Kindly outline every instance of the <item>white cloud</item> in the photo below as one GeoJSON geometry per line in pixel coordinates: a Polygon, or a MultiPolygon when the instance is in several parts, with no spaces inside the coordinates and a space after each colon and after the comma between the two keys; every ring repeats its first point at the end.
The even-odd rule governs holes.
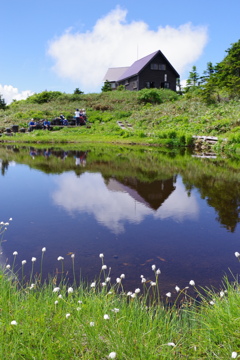
{"type": "Polygon", "coordinates": [[[190,23],[184,24],[176,28],[168,26],[164,27],[159,26],[156,31],[150,30],[148,24],[142,21],[134,21],[127,23],[126,19],[127,11],[118,7],[97,21],[92,30],[84,33],[71,33],[71,30],[67,30],[63,35],[49,43],[48,54],[55,60],[54,70],[59,76],[80,83],[83,91],[96,91],[102,84],[102,80],[108,68],[118,66],[129,66],[136,60],[153,52],[160,49],[180,74],[184,72],[189,65],[194,63],[201,55],[208,39],[207,31],[207,27],[203,26],[194,26],[190,23]]]}
{"type": "Polygon", "coordinates": [[[33,92],[29,90],[24,90],[26,91],[19,92],[19,90],[11,85],[1,85],[0,83],[0,93],[7,104],[9,104],[11,103],[13,99],[18,100],[23,100],[27,98],[29,96],[33,94],[33,92]]]}

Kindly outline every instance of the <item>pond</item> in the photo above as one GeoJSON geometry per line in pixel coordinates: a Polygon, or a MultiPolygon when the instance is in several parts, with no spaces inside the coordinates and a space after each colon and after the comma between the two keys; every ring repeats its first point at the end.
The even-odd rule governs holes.
{"type": "Polygon", "coordinates": [[[181,153],[157,148],[123,147],[100,145],[95,146],[84,144],[79,148],[72,146],[57,148],[23,147],[12,145],[0,147],[0,182],[1,196],[0,221],[6,222],[9,218],[13,218],[5,235],[2,245],[1,261],[3,265],[14,263],[15,269],[20,269],[22,260],[26,260],[25,275],[30,273],[32,265],[31,259],[35,256],[34,270],[40,273],[40,262],[42,254],[42,247],[46,247],[43,264],[43,275],[45,279],[50,275],[60,277],[62,262],[57,260],[60,255],[64,258],[64,273],[71,283],[73,279],[72,254],[75,254],[74,263],[76,276],[91,282],[99,275],[102,264],[99,254],[104,253],[104,263],[111,268],[111,277],[113,282],[122,274],[126,274],[123,282],[125,290],[133,290],[141,285],[141,274],[149,281],[155,280],[152,264],[161,270],[159,278],[161,291],[165,293],[169,291],[173,292],[176,285],[183,288],[192,280],[199,286],[220,288],[223,276],[227,274],[231,278],[239,273],[240,265],[234,255],[235,251],[240,251],[239,209],[240,201],[240,170],[238,158],[197,158],[183,149],[181,153]],[[13,254],[14,250],[18,252],[15,261],[13,254]]]}

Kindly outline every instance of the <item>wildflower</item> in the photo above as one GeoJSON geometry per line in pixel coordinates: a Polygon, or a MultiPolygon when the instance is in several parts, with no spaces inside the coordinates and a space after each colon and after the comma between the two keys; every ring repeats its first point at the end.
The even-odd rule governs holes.
{"type": "Polygon", "coordinates": [[[60,287],[55,287],[53,290],[53,292],[59,292],[60,291],[60,287]]]}
{"type": "Polygon", "coordinates": [[[179,290],[181,289],[177,286],[175,286],[176,293],[177,292],[181,291],[179,290]]]}
{"type": "Polygon", "coordinates": [[[46,247],[43,247],[42,250],[42,252],[46,252],[46,247]]]}
{"type": "Polygon", "coordinates": [[[106,294],[109,295],[110,295],[114,292],[110,291],[106,294]]]}
{"type": "Polygon", "coordinates": [[[116,281],[117,283],[121,283],[121,278],[117,278],[116,281]]]}
{"type": "Polygon", "coordinates": [[[56,259],[59,261],[63,260],[65,259],[61,256],[60,256],[56,259]]]}
{"type": "Polygon", "coordinates": [[[66,316],[66,318],[69,318],[70,317],[70,313],[67,313],[66,316]]]}
{"type": "Polygon", "coordinates": [[[57,299],[55,302],[55,305],[59,304],[58,303],[57,299]]]}
{"type": "Polygon", "coordinates": [[[62,299],[64,297],[60,294],[59,293],[58,298],[62,299]]]}
{"type": "Polygon", "coordinates": [[[68,293],[73,293],[73,288],[71,287],[68,288],[68,293]]]}
{"type": "Polygon", "coordinates": [[[9,218],[9,221],[12,221],[12,218],[9,218]]]}
{"type": "Polygon", "coordinates": [[[157,269],[156,272],[157,275],[161,274],[161,270],[159,269],[157,269]]]}
{"type": "Polygon", "coordinates": [[[106,270],[107,269],[107,265],[103,265],[102,268],[102,270],[106,270]]]}
{"type": "Polygon", "coordinates": [[[34,288],[35,286],[36,285],[32,283],[30,287],[30,290],[34,288]]]}
{"type": "Polygon", "coordinates": [[[90,286],[92,288],[94,288],[96,286],[96,282],[92,282],[90,286]]]}
{"type": "Polygon", "coordinates": [[[215,304],[215,300],[214,302],[213,300],[209,302],[210,305],[214,305],[215,304]]]}
{"type": "Polygon", "coordinates": [[[77,307],[77,311],[80,311],[81,309],[81,307],[77,307]]]}
{"type": "Polygon", "coordinates": [[[167,292],[169,293],[166,293],[166,296],[170,298],[171,296],[171,292],[167,292]]]}
{"type": "Polygon", "coordinates": [[[14,256],[18,255],[18,253],[19,252],[15,251],[13,253],[14,256]]]}
{"type": "Polygon", "coordinates": [[[194,280],[190,280],[189,284],[192,286],[195,286],[195,281],[194,280]]]}
{"type": "Polygon", "coordinates": [[[156,269],[156,265],[152,265],[152,270],[155,271],[156,269]]]}
{"type": "Polygon", "coordinates": [[[168,346],[172,346],[175,347],[177,345],[175,343],[171,342],[167,343],[168,346]]]}
{"type": "Polygon", "coordinates": [[[80,300],[77,301],[79,302],[77,303],[82,304],[82,301],[80,300]]]}
{"type": "Polygon", "coordinates": [[[144,283],[146,282],[146,280],[143,276],[141,282],[144,283]]]}
{"type": "Polygon", "coordinates": [[[136,293],[132,293],[130,296],[133,298],[137,297],[136,296],[136,293]]]}
{"type": "Polygon", "coordinates": [[[75,254],[71,254],[71,257],[72,259],[75,258],[75,254]]]}
{"type": "Polygon", "coordinates": [[[8,226],[10,224],[7,222],[6,221],[5,226],[8,226]]]}
{"type": "Polygon", "coordinates": [[[12,322],[11,320],[11,325],[17,325],[17,321],[13,320],[12,322]]]}
{"type": "Polygon", "coordinates": [[[100,258],[103,258],[104,256],[103,252],[102,254],[101,252],[99,255],[100,258]]]}
{"type": "Polygon", "coordinates": [[[111,352],[108,357],[111,359],[115,359],[116,357],[116,352],[111,352]]]}
{"type": "Polygon", "coordinates": [[[26,264],[26,260],[23,260],[22,263],[22,265],[25,265],[26,264]]]}
{"type": "Polygon", "coordinates": [[[109,277],[108,276],[105,280],[106,282],[110,282],[111,278],[109,277]]]}
{"type": "Polygon", "coordinates": [[[156,286],[156,282],[151,281],[150,284],[152,286],[156,286]]]}
{"type": "Polygon", "coordinates": [[[96,325],[95,324],[94,322],[90,322],[90,326],[92,327],[96,325]]]}
{"type": "Polygon", "coordinates": [[[109,315],[105,314],[104,317],[105,320],[109,320],[110,319],[109,315]]]}
{"type": "Polygon", "coordinates": [[[101,284],[103,288],[104,287],[107,285],[106,282],[102,282],[101,284]]]}
{"type": "Polygon", "coordinates": [[[232,352],[231,357],[231,358],[235,358],[233,359],[237,358],[237,354],[238,356],[237,352],[232,352]]]}
{"type": "Polygon", "coordinates": [[[122,279],[126,278],[125,277],[125,274],[121,274],[120,277],[122,279]]]}
{"type": "Polygon", "coordinates": [[[120,311],[119,310],[118,308],[115,308],[111,310],[116,313],[120,311]]]}
{"type": "Polygon", "coordinates": [[[36,261],[36,258],[34,257],[32,257],[31,261],[34,262],[36,261]]]}
{"type": "Polygon", "coordinates": [[[226,294],[225,293],[224,291],[220,291],[220,297],[222,297],[226,294]]]}
{"type": "Polygon", "coordinates": [[[235,252],[235,255],[238,259],[240,257],[240,253],[239,252],[235,252]]]}
{"type": "Polygon", "coordinates": [[[130,290],[127,294],[127,296],[131,296],[132,294],[132,292],[130,290]]]}
{"type": "Polygon", "coordinates": [[[136,295],[138,292],[139,294],[141,290],[138,288],[136,289],[135,290],[136,295]]]}
{"type": "Polygon", "coordinates": [[[10,269],[12,267],[9,265],[10,264],[6,265],[6,269],[10,269]]]}

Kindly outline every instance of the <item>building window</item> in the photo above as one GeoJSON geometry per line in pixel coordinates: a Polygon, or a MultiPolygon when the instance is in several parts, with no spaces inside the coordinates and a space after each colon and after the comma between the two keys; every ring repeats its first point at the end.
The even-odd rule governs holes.
{"type": "Polygon", "coordinates": [[[137,88],[137,81],[133,81],[132,84],[133,89],[137,88]]]}
{"type": "Polygon", "coordinates": [[[126,80],[125,81],[125,86],[129,85],[129,83],[128,79],[126,80]]]}
{"type": "Polygon", "coordinates": [[[170,87],[170,86],[169,82],[165,82],[164,84],[164,88],[167,89],[171,88],[170,87]]]}
{"type": "Polygon", "coordinates": [[[159,70],[166,70],[166,65],[164,64],[159,64],[159,70]]]}
{"type": "Polygon", "coordinates": [[[167,82],[167,74],[164,74],[164,82],[167,82]]]}
{"type": "Polygon", "coordinates": [[[151,70],[158,70],[158,64],[154,63],[151,63],[151,67],[150,65],[151,70]]]}
{"type": "Polygon", "coordinates": [[[111,88],[114,89],[116,88],[116,83],[114,82],[115,83],[111,83],[111,88]]]}
{"type": "Polygon", "coordinates": [[[146,88],[150,88],[150,82],[146,82],[145,85],[146,88]]]}

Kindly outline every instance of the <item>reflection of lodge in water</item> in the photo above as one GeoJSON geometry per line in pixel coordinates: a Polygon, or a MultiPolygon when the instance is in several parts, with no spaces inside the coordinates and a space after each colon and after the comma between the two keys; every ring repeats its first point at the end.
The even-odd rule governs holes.
{"type": "Polygon", "coordinates": [[[123,183],[117,180],[112,178],[108,180],[107,187],[110,191],[123,192],[127,193],[134,199],[138,202],[142,203],[146,206],[151,208],[156,211],[164,202],[176,188],[174,184],[176,181],[176,175],[170,178],[165,180],[156,180],[152,182],[143,182],[135,178],[125,178],[123,183]]]}

